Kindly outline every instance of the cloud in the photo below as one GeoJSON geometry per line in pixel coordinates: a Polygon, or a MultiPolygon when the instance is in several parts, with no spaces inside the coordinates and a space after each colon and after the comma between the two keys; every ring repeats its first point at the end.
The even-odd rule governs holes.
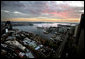
{"type": "Polygon", "coordinates": [[[21,13],[23,12],[14,11],[13,13],[21,15],[27,15],[29,14],[21,13]]]}
{"type": "Polygon", "coordinates": [[[81,1],[82,2],[78,1],[71,1],[69,4],[70,6],[75,7],[84,7],[84,3],[81,1]]]}
{"type": "Polygon", "coordinates": [[[50,18],[63,19],[76,18],[80,18],[80,16],[83,12],[84,14],[84,1],[2,1],[1,4],[1,10],[4,10],[2,11],[1,12],[1,16],[2,14],[4,19],[4,17],[15,18],[50,18]]]}
{"type": "Polygon", "coordinates": [[[4,11],[4,12],[9,13],[9,11],[5,10],[4,11]]]}
{"type": "Polygon", "coordinates": [[[80,10],[79,12],[83,12],[84,14],[84,10],[80,10]]]}
{"type": "Polygon", "coordinates": [[[84,5],[84,1],[56,1],[56,4],[59,5],[69,5],[71,7],[83,7],[84,5]]]}

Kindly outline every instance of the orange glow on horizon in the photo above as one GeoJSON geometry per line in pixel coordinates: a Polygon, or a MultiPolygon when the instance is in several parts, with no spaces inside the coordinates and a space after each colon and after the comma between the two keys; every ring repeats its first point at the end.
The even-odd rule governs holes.
{"type": "Polygon", "coordinates": [[[38,18],[8,18],[4,20],[9,21],[25,21],[38,22],[80,22],[80,20],[78,19],[57,19],[45,18],[47,19],[43,18],[45,19],[41,18],[42,19],[38,18]]]}

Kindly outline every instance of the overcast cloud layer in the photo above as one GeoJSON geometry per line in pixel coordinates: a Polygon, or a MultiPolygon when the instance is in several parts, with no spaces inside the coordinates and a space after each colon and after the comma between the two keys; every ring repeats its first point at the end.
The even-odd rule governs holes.
{"type": "Polygon", "coordinates": [[[84,14],[84,1],[2,1],[1,4],[1,16],[2,20],[4,18],[50,18],[63,19],[78,18],[80,18],[80,16],[83,12],[84,14]]]}

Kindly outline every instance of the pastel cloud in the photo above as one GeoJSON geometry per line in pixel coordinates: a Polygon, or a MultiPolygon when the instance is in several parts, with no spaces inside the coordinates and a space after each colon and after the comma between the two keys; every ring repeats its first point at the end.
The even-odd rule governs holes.
{"type": "Polygon", "coordinates": [[[1,4],[1,11],[2,9],[1,14],[2,19],[5,18],[43,18],[46,19],[44,18],[58,19],[73,19],[71,18],[75,19],[79,19],[81,14],[84,13],[84,1],[2,1],[1,4]]]}

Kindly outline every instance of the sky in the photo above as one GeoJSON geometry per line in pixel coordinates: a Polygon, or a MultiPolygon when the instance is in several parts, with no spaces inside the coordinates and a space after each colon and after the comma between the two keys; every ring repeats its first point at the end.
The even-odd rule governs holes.
{"type": "Polygon", "coordinates": [[[80,20],[81,14],[85,13],[84,12],[84,1],[2,1],[1,4],[1,21],[9,21],[7,20],[14,21],[39,21],[54,22],[79,22],[80,20]]]}

